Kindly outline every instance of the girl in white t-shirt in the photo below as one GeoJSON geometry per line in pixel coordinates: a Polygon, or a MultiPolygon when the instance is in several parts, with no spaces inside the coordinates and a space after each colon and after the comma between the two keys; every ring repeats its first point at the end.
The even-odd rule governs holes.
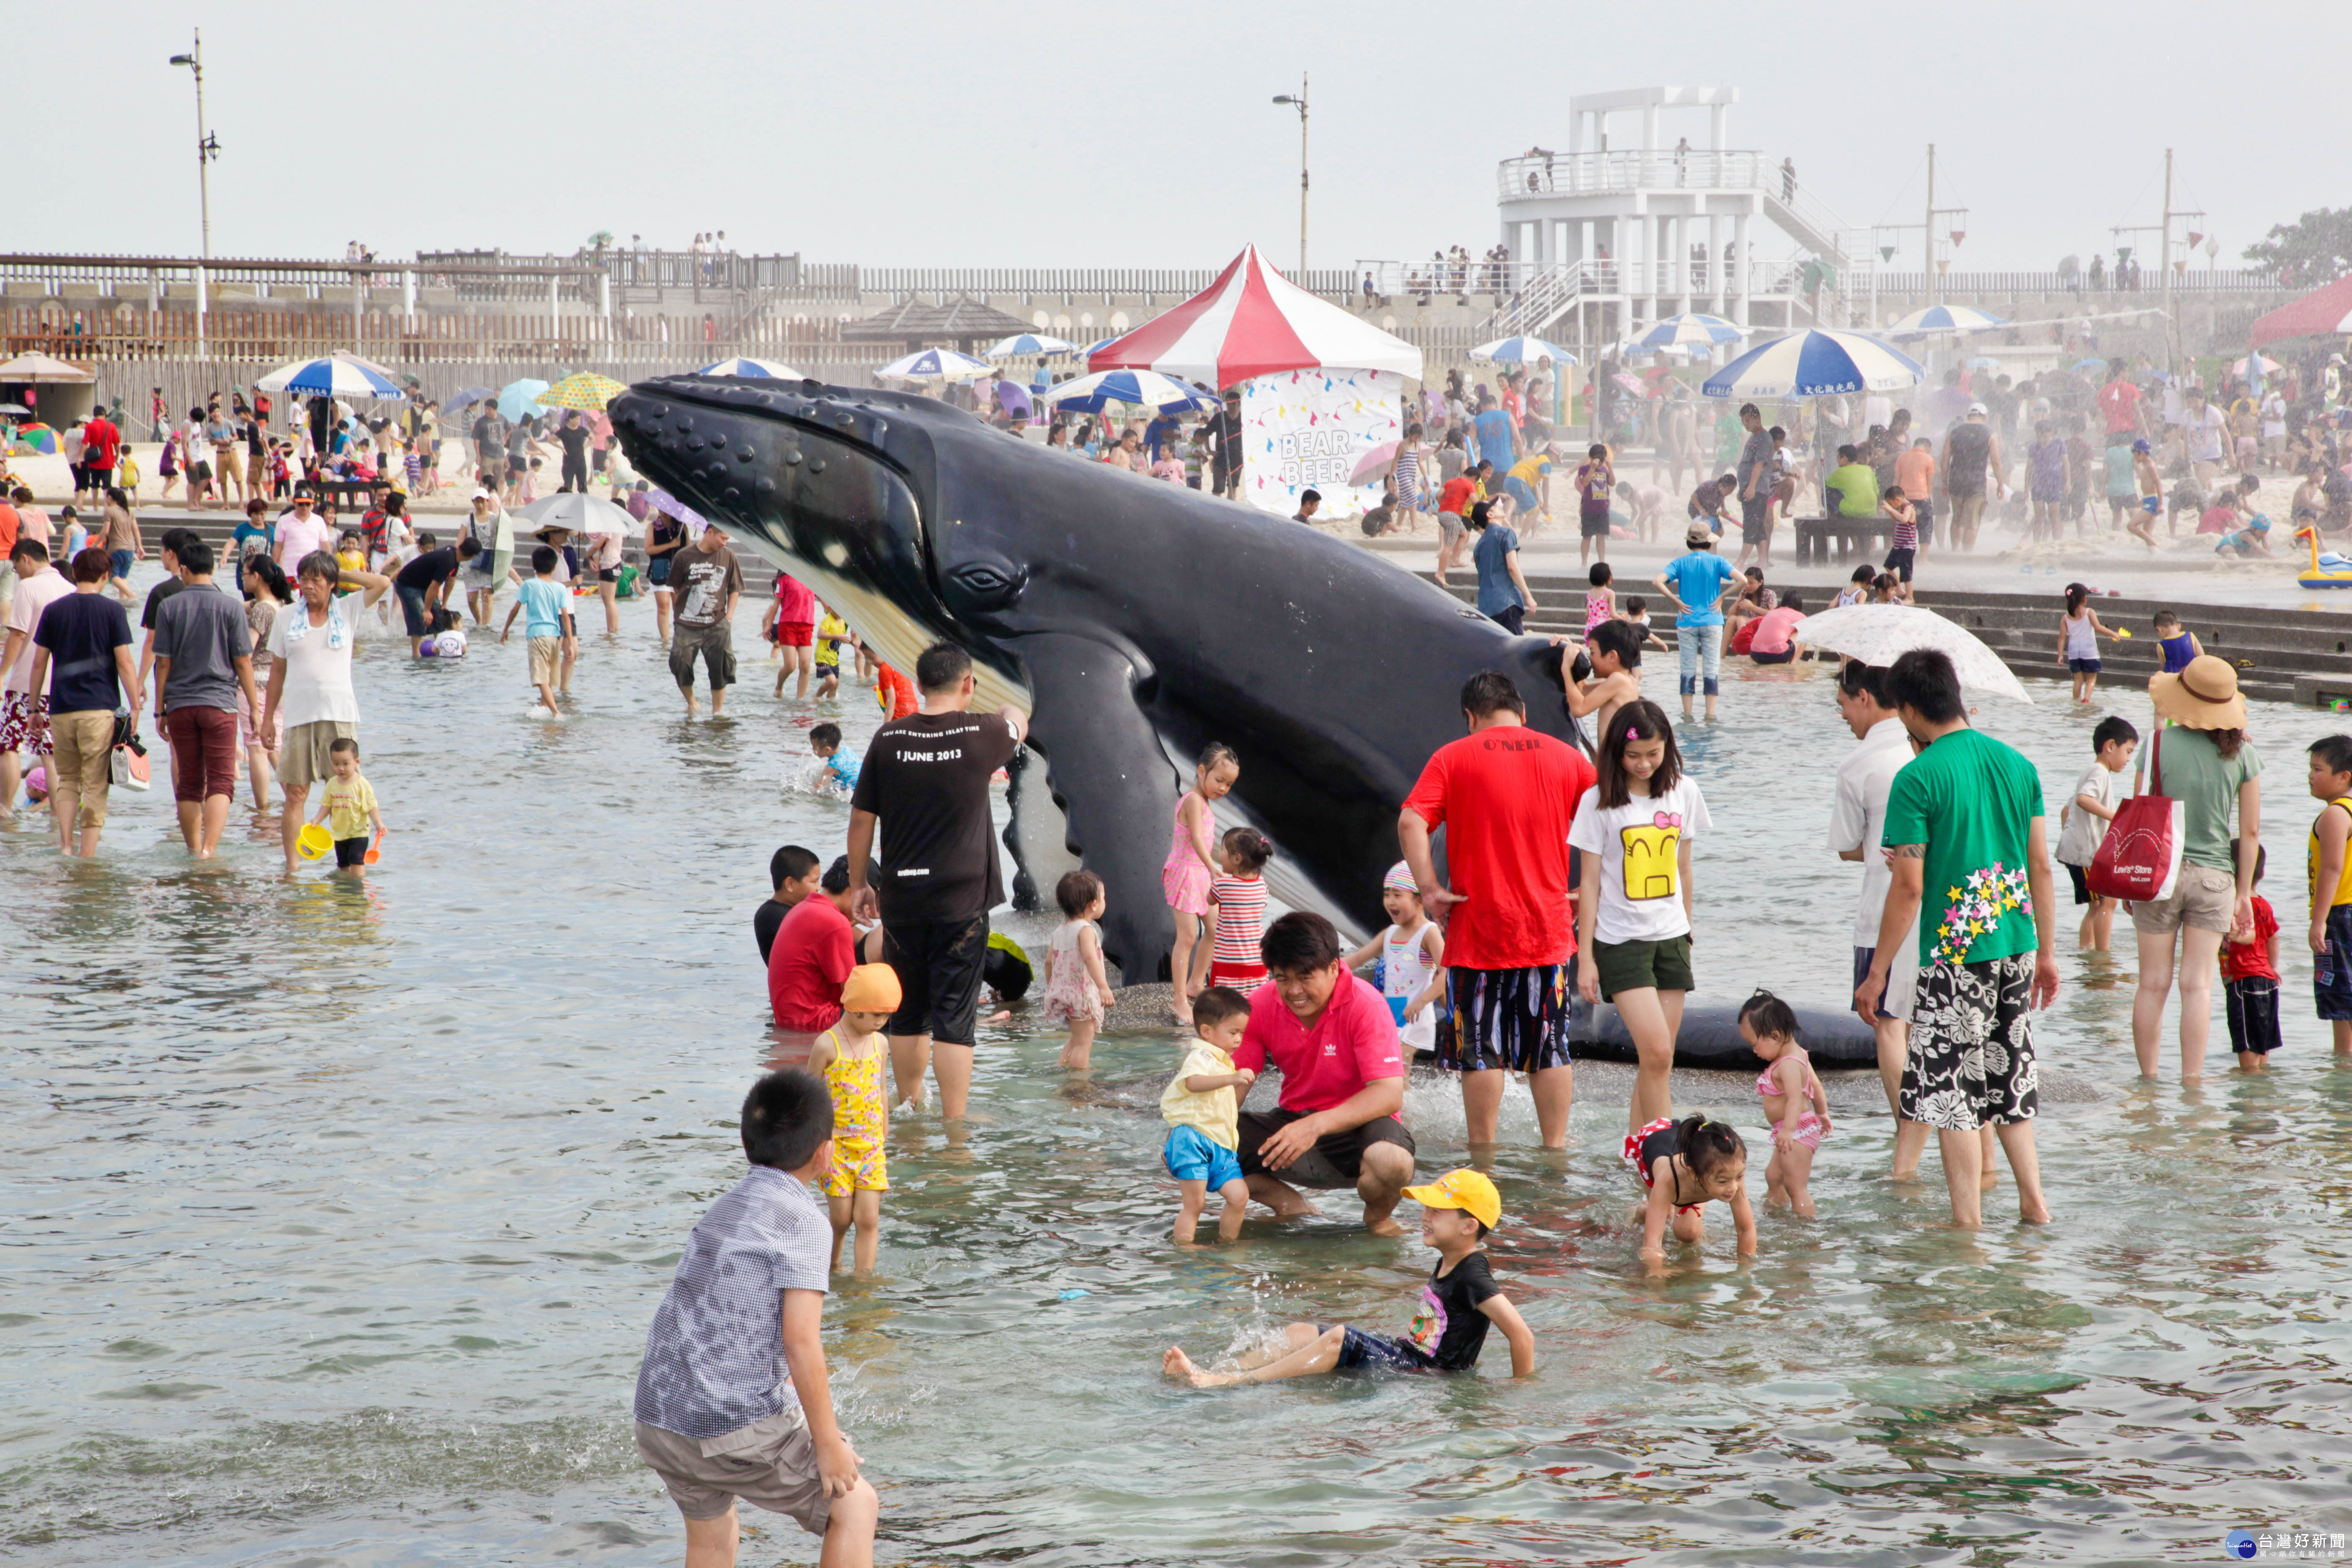
{"type": "Polygon", "coordinates": [[[1412,1051],[1434,1051],[1439,1008],[1436,1005],[1447,987],[1444,960],[1444,939],[1439,928],[1426,918],[1423,900],[1409,866],[1402,861],[1389,870],[1383,883],[1383,906],[1394,922],[1344,960],[1350,970],[1377,957],[1382,961],[1382,989],[1404,1047],[1412,1051]]]}
{"type": "Polygon", "coordinates": [[[1712,826],[1698,785],[1684,775],[1671,725],[1664,710],[1645,699],[1626,702],[1612,714],[1599,750],[1599,784],[1584,793],[1573,818],[1568,843],[1583,852],[1578,937],[1580,993],[1588,1003],[1612,1001],[1638,1050],[1639,1068],[1630,1107],[1629,1129],[1635,1131],[1668,1117],[1671,1108],[1669,1079],[1685,999],[1693,984],[1690,962],[1691,843],[1712,826]]]}

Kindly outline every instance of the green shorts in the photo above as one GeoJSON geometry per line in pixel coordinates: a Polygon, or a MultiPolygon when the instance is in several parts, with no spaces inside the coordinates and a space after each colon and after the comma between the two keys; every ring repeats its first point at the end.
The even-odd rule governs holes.
{"type": "Polygon", "coordinates": [[[1687,992],[1693,988],[1694,979],[1690,961],[1690,937],[1686,934],[1663,941],[1633,941],[1618,943],[1595,941],[1591,949],[1597,968],[1601,999],[1612,1000],[1619,992],[1645,988],[1687,992]]]}

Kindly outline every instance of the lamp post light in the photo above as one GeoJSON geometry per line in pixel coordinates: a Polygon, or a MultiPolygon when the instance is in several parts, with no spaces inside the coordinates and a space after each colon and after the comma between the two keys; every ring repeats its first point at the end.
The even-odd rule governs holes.
{"type": "Polygon", "coordinates": [[[207,132],[205,121],[200,29],[194,35],[191,53],[171,57],[169,64],[191,68],[194,83],[197,118],[203,263],[197,268],[197,321],[199,358],[205,355],[205,320],[208,307],[208,264],[211,257],[208,183],[209,163],[217,159],[220,151],[216,139],[207,132]]]}
{"type": "Polygon", "coordinates": [[[1274,104],[1294,106],[1297,110],[1301,132],[1301,177],[1298,281],[1301,288],[1306,287],[1308,201],[1308,119],[1307,74],[1302,71],[1301,89],[1297,95],[1277,95],[1271,100],[1274,104]]]}

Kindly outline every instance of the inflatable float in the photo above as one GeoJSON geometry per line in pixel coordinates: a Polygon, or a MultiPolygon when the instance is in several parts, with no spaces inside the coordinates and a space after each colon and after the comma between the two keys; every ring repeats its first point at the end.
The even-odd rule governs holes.
{"type": "MultiPolygon", "coordinates": [[[[1759,1073],[1765,1066],[1740,1037],[1736,1005],[1687,1005],[1677,1038],[1675,1068],[1759,1073]]],[[[1874,1032],[1849,1010],[1793,1005],[1801,1042],[1820,1072],[1876,1069],[1876,1048],[1874,1032]]],[[[1615,1007],[1606,1003],[1594,1005],[1575,1000],[1569,1036],[1575,1059],[1635,1063],[1637,1051],[1615,1007]]],[[[1433,1053],[1421,1052],[1417,1060],[1434,1060],[1433,1053]]]]}
{"type": "Polygon", "coordinates": [[[2307,526],[2296,530],[2291,539],[2306,543],[2308,550],[2308,567],[2297,575],[2298,584],[2308,588],[2331,589],[2352,588],[2352,559],[2334,551],[2321,552],[2316,531],[2307,526]]]}

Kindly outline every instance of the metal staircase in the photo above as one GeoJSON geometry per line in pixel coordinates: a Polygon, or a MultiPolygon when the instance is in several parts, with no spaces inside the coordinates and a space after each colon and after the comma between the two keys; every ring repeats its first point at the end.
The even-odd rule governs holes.
{"type": "Polygon", "coordinates": [[[1575,308],[1588,285],[1598,285],[1598,269],[1604,264],[1583,260],[1559,263],[1530,275],[1521,288],[1479,325],[1478,333],[1483,342],[1517,335],[1542,335],[1550,326],[1575,308]]]}

